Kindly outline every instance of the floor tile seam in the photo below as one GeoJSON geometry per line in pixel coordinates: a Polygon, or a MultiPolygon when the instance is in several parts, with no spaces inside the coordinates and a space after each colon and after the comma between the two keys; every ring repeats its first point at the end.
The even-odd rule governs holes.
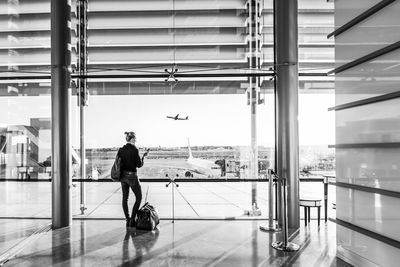
{"type": "MultiPolygon", "coordinates": [[[[81,239],[73,240],[70,236],[69,242],[60,244],[59,245],[55,247],[53,246],[48,248],[44,248],[37,251],[35,251],[30,254],[24,255],[19,258],[22,261],[31,261],[28,259],[30,259],[34,256],[38,257],[42,254],[46,255],[46,252],[51,251],[58,247],[66,246],[67,245],[72,248],[74,243],[79,244],[83,240],[81,239]]],[[[104,246],[104,247],[97,249],[90,249],[84,253],[80,255],[76,255],[75,257],[71,257],[69,260],[73,259],[78,258],[85,255],[89,253],[95,252],[102,249],[109,247],[110,246],[104,246]]],[[[53,230],[53,232],[63,233],[67,231],[71,234],[72,228],[80,227],[76,225],[71,225],[70,227],[53,230]]],[[[84,239],[90,238],[94,240],[95,239],[96,239],[97,234],[94,233],[86,238],[84,239]]],[[[174,225],[171,223],[165,223],[161,225],[164,227],[168,227],[168,225],[174,225]]],[[[115,228],[111,231],[117,231],[115,230],[119,228],[115,228]]],[[[120,229],[127,231],[124,227],[120,229]]],[[[65,261],[61,261],[56,264],[59,264],[65,261]]],[[[115,244],[110,245],[114,247],[115,244]]]]}
{"type": "Polygon", "coordinates": [[[117,192],[122,188],[120,188],[118,187],[117,189],[113,191],[111,195],[105,199],[96,207],[90,212],[86,215],[87,217],[94,213],[98,208],[108,200],[117,192]]]}
{"type": "Polygon", "coordinates": [[[251,237],[246,238],[240,242],[237,243],[232,247],[225,252],[221,254],[221,255],[214,259],[212,259],[207,263],[203,265],[205,266],[215,266],[222,261],[234,253],[238,250],[245,246],[251,241],[255,238],[256,234],[259,230],[260,229],[256,229],[252,231],[251,237]]]}
{"type": "MultiPolygon", "coordinates": [[[[297,245],[301,246],[300,247],[298,251],[294,252],[290,252],[288,253],[292,253],[293,257],[289,257],[284,263],[285,266],[292,266],[301,255],[306,249],[310,244],[312,240],[311,238],[311,234],[310,234],[306,236],[304,241],[297,245]]],[[[295,242],[300,239],[300,238],[299,234],[292,242],[295,242]]]]}
{"type": "MultiPolygon", "coordinates": [[[[173,241],[173,244],[167,244],[162,247],[161,247],[150,252],[142,257],[142,263],[143,263],[161,255],[168,252],[170,250],[166,248],[173,247],[171,248],[176,249],[186,244],[188,240],[189,241],[192,241],[199,237],[203,235],[219,229],[223,225],[214,225],[214,227],[209,226],[188,236],[185,235],[184,237],[177,241],[173,241]],[[204,230],[212,228],[211,229],[213,230],[206,231],[204,230]],[[177,246],[176,243],[180,243],[177,246]]],[[[124,264],[136,264],[136,259],[134,259],[126,263],[124,264]]]]}
{"type": "MultiPolygon", "coordinates": [[[[183,199],[186,201],[187,205],[189,205],[189,206],[197,216],[198,217],[200,217],[199,213],[197,212],[185,197],[179,190],[178,188],[176,189],[183,199]]],[[[171,204],[174,214],[175,212],[175,205],[176,207],[175,202],[172,206],[171,204]]],[[[183,204],[177,204],[180,206],[185,205],[183,204]]]]}
{"type": "MultiPolygon", "coordinates": [[[[217,199],[221,202],[199,201],[197,200],[191,200],[185,197],[189,203],[195,203],[199,205],[213,205],[217,204],[222,205],[232,205],[231,203],[224,201],[223,200],[223,203],[221,199],[217,199]]],[[[171,205],[173,203],[158,203],[163,206],[171,205]]],[[[177,203],[181,205],[185,204],[185,202],[180,202],[175,200],[175,204],[177,204],[177,203]]],[[[152,201],[154,203],[161,202],[159,201],[149,200],[152,201]]],[[[167,199],[172,202],[170,197],[170,199],[167,199]]],[[[245,203],[244,201],[243,203],[245,203]]]]}
{"type": "Polygon", "coordinates": [[[0,244],[2,242],[8,241],[11,239],[8,239],[8,238],[21,234],[24,236],[20,236],[16,238],[18,239],[25,238],[30,236],[36,232],[38,228],[38,226],[31,226],[31,227],[27,229],[23,229],[17,230],[10,232],[5,233],[7,234],[0,234],[0,244]],[[1,240],[3,238],[7,238],[7,239],[5,240],[1,240]]]}
{"type": "MultiPolygon", "coordinates": [[[[170,226],[174,227],[175,225],[174,223],[168,222],[170,223],[165,223],[161,225],[163,229],[168,227],[169,228],[170,226]]],[[[103,249],[107,248],[108,246],[107,247],[103,247],[98,249],[93,249],[88,252],[90,253],[95,253],[95,252],[100,250],[103,249]]],[[[185,239],[186,237],[186,235],[183,235],[182,239],[185,239]]],[[[170,244],[169,244],[167,244],[163,247],[170,246],[170,244]]],[[[80,240],[75,240],[77,241],[73,241],[76,242],[80,242],[80,240]]],[[[200,233],[204,233],[204,231],[199,231],[200,233]]],[[[73,259],[78,258],[76,257],[72,258],[70,259],[73,259]]],[[[113,246],[116,244],[111,245],[113,246]]],[[[86,252],[85,255],[87,254],[86,252]]]]}
{"type": "MultiPolygon", "coordinates": [[[[243,210],[245,209],[241,207],[234,203],[230,201],[225,198],[222,197],[211,190],[207,188],[205,189],[218,197],[222,199],[228,203],[229,203],[234,206],[235,206],[240,209],[243,210]]],[[[202,187],[204,188],[203,185],[202,187]]]]}
{"type": "MultiPolygon", "coordinates": [[[[77,239],[75,240],[71,234],[72,228],[74,228],[70,226],[70,227],[54,230],[53,231],[53,236],[55,232],[62,233],[60,234],[65,233],[67,230],[69,235],[69,240],[65,243],[61,243],[55,246],[51,245],[51,247],[48,247],[42,248],[36,251],[32,251],[32,252],[28,254],[22,255],[19,259],[23,261],[29,261],[33,257],[47,257],[46,255],[52,254],[55,250],[66,246],[70,248],[69,251],[72,251],[72,248],[77,247],[73,245],[82,243],[82,239],[77,239]]],[[[86,252],[81,252],[76,250],[75,249],[73,254],[71,254],[69,260],[83,256],[87,253],[91,253],[100,249],[94,249],[92,246],[91,248],[85,251],[86,252]]],[[[93,240],[98,240],[98,238],[96,238],[97,234],[93,234],[89,236],[88,235],[86,239],[85,237],[85,243],[87,239],[92,239],[91,242],[95,242],[93,240]]],[[[60,261],[55,264],[59,264],[65,262],[65,260],[60,260],[60,261]]],[[[103,246],[101,249],[105,248],[110,246],[103,246]]],[[[117,230],[116,229],[115,227],[113,231],[117,230]]],[[[120,241],[116,242],[119,243],[120,241]]],[[[86,244],[89,245],[91,244],[86,244]]]]}
{"type": "MultiPolygon", "coordinates": [[[[324,266],[320,264],[323,264],[328,257],[329,259],[330,249],[331,249],[328,242],[326,242],[326,245],[323,251],[321,252],[314,265],[315,267],[322,266],[324,266]]],[[[329,267],[332,264],[335,258],[335,256],[334,255],[331,259],[329,263],[329,267]]]]}
{"type": "Polygon", "coordinates": [[[261,262],[257,265],[258,267],[265,266],[269,267],[270,266],[288,266],[284,263],[290,258],[289,254],[283,254],[281,257],[277,255],[272,255],[261,262]]]}
{"type": "Polygon", "coordinates": [[[267,265],[267,262],[271,262],[272,262],[272,261],[274,258],[274,256],[269,254],[268,257],[267,257],[262,261],[259,263],[258,263],[257,267],[265,266],[269,266],[268,267],[272,265],[269,263],[267,265]]]}
{"type": "MultiPolygon", "coordinates": [[[[43,209],[39,212],[35,213],[32,217],[38,217],[38,215],[39,215],[49,210],[47,209],[49,208],[44,208],[46,209],[43,209]]],[[[50,204],[50,210],[52,208],[50,204]]]]}
{"type": "MultiPolygon", "coordinates": [[[[323,240],[322,243],[326,245],[322,251],[318,250],[319,251],[312,250],[312,254],[308,253],[308,256],[315,260],[315,263],[312,265],[316,267],[323,266],[331,266],[336,257],[336,241],[334,242],[334,246],[330,246],[330,242],[328,237],[327,239],[323,240]],[[325,263],[328,259],[329,263],[325,264],[324,261],[325,263]]],[[[316,238],[317,237],[313,238],[312,237],[311,243],[310,245],[319,247],[318,245],[321,243],[321,240],[315,240],[316,238]]],[[[300,257],[302,256],[301,254],[300,257]]]]}
{"type": "Polygon", "coordinates": [[[18,243],[6,251],[1,255],[0,256],[0,266],[4,265],[5,263],[14,258],[22,251],[28,246],[39,238],[46,233],[51,230],[51,224],[48,224],[43,226],[36,231],[31,235],[18,243]]]}
{"type": "MultiPolygon", "coordinates": [[[[224,183],[221,184],[227,187],[231,188],[242,193],[246,195],[251,195],[251,194],[250,192],[246,192],[246,191],[235,188],[232,186],[228,185],[224,183]]],[[[268,201],[269,200],[262,197],[257,196],[259,197],[258,198],[264,201],[268,201]]]]}
{"type": "Polygon", "coordinates": [[[200,216],[198,212],[197,212],[191,204],[185,197],[181,192],[179,188],[176,188],[176,189],[178,192],[190,207],[195,213],[199,218],[200,216]]]}

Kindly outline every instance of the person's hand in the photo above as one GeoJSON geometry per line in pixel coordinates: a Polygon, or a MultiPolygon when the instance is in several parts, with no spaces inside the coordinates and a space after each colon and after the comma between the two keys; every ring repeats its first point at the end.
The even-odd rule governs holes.
{"type": "Polygon", "coordinates": [[[151,149],[147,149],[145,153],[144,152],[143,157],[146,157],[148,154],[150,150],[151,149]]]}

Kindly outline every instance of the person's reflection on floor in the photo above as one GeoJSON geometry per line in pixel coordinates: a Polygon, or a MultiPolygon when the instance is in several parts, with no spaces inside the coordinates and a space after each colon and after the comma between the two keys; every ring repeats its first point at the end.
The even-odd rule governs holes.
{"type": "Polygon", "coordinates": [[[143,260],[143,256],[150,252],[150,251],[154,246],[159,236],[159,230],[157,229],[152,231],[138,230],[134,228],[127,228],[125,237],[123,243],[123,262],[130,262],[134,261],[135,265],[137,264],[141,264],[143,260]],[[134,249],[130,249],[129,240],[130,238],[135,249],[135,257],[130,253],[134,249]]]}

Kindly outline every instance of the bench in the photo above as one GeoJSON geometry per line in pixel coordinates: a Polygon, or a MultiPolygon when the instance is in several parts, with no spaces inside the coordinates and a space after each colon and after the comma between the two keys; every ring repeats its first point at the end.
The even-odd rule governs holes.
{"type": "Polygon", "coordinates": [[[312,199],[302,198],[304,199],[300,199],[299,203],[300,207],[304,207],[304,213],[305,223],[306,227],[307,225],[310,221],[310,220],[311,214],[310,216],[311,207],[317,207],[318,211],[318,227],[320,224],[320,212],[322,204],[322,200],[320,199],[312,199]]]}

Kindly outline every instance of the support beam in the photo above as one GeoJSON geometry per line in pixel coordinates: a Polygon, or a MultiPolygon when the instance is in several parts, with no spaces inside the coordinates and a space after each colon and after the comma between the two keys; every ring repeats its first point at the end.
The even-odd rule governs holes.
{"type": "MultiPolygon", "coordinates": [[[[247,22],[248,32],[248,54],[247,56],[250,69],[256,72],[260,70],[261,66],[261,61],[260,57],[261,53],[260,39],[261,7],[261,0],[247,0],[248,16],[247,22]]],[[[258,179],[258,155],[257,132],[257,105],[260,103],[258,98],[260,90],[260,77],[248,77],[249,81],[248,94],[249,98],[251,122],[251,142],[250,172],[250,179],[258,179]]],[[[257,195],[257,182],[252,182],[252,196],[251,203],[253,211],[254,212],[258,210],[257,195]]],[[[257,211],[256,214],[260,214],[257,211]]]]}
{"type": "Polygon", "coordinates": [[[70,1],[51,0],[51,79],[52,91],[51,95],[52,111],[52,221],[53,229],[65,227],[70,225],[72,219],[71,215],[70,194],[71,172],[71,155],[69,137],[69,115],[70,93],[70,64],[71,60],[70,13],[71,9],[70,5],[70,1]]]}
{"type": "MultiPolygon", "coordinates": [[[[275,106],[276,112],[276,171],[278,176],[287,179],[288,224],[289,228],[298,229],[300,225],[299,208],[299,162],[298,119],[298,40],[297,19],[298,5],[297,0],[274,0],[274,40],[275,44],[276,96],[275,106]]],[[[278,214],[278,219],[282,223],[282,214],[278,214]]]]}
{"type": "MultiPolygon", "coordinates": [[[[248,61],[250,69],[256,71],[260,69],[260,65],[259,40],[260,12],[259,14],[260,4],[259,0],[247,0],[248,16],[247,22],[248,30],[248,61]]],[[[251,148],[249,170],[250,168],[250,179],[258,179],[258,155],[257,132],[257,116],[258,94],[260,89],[259,84],[259,77],[249,77],[249,84],[248,91],[250,108],[251,124],[251,148]]],[[[258,214],[259,207],[257,201],[257,183],[253,181],[251,192],[252,197],[251,202],[253,213],[258,214]]]]}
{"type": "MultiPolygon", "coordinates": [[[[77,45],[78,49],[77,68],[78,73],[82,78],[79,78],[77,83],[78,101],[78,105],[80,109],[80,167],[81,179],[86,179],[86,157],[85,134],[85,108],[87,105],[87,82],[86,78],[82,77],[87,74],[87,5],[87,0],[80,0],[77,4],[77,11],[78,21],[77,28],[78,36],[77,45]]],[[[81,181],[80,186],[80,209],[82,216],[85,212],[86,208],[86,196],[85,183],[81,181]]]]}

